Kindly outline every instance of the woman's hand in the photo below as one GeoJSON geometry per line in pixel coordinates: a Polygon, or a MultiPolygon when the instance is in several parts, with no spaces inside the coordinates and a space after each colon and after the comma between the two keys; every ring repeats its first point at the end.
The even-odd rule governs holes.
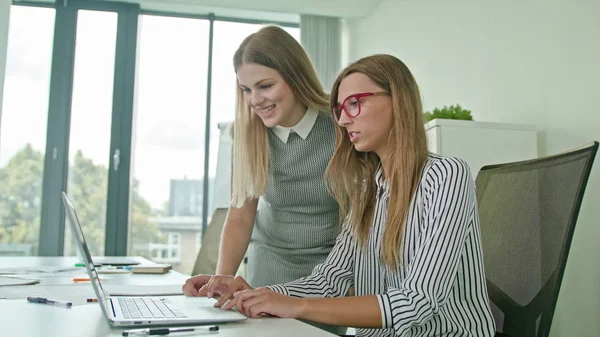
{"type": "MultiPolygon", "coordinates": [[[[183,293],[187,296],[201,296],[198,290],[205,286],[214,275],[197,275],[188,279],[187,279],[182,288],[183,293]]],[[[202,295],[205,296],[207,295],[202,295]]]]}
{"type": "Polygon", "coordinates": [[[216,295],[220,296],[219,300],[215,303],[215,307],[219,307],[228,300],[232,299],[234,293],[238,291],[247,290],[252,290],[253,288],[240,276],[233,277],[232,275],[197,275],[187,280],[182,289],[185,295],[190,296],[205,296],[211,298],[216,295]]]}
{"type": "Polygon", "coordinates": [[[235,292],[231,301],[221,307],[224,309],[229,309],[236,307],[238,311],[251,318],[259,318],[265,315],[269,315],[286,318],[299,318],[306,305],[305,299],[291,297],[277,293],[267,288],[261,288],[254,290],[246,290],[235,292]]]}

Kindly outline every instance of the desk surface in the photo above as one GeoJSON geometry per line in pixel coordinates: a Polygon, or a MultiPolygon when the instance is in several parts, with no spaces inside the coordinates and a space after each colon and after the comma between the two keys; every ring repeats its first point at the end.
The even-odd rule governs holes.
{"type": "MultiPolygon", "coordinates": [[[[37,337],[41,336],[82,337],[119,337],[124,329],[111,328],[104,317],[99,305],[95,303],[75,306],[70,309],[32,303],[28,303],[25,299],[7,300],[0,300],[0,337],[37,337]]],[[[202,332],[197,336],[212,335],[219,337],[229,337],[236,336],[259,337],[284,336],[288,337],[313,336],[317,337],[335,336],[329,333],[293,319],[264,318],[262,319],[249,319],[243,322],[235,323],[221,324],[219,332],[215,333],[202,332]]],[[[112,284],[138,284],[157,285],[182,284],[188,276],[172,271],[166,274],[151,275],[133,274],[110,274],[112,284]]],[[[49,266],[72,267],[79,260],[74,257],[0,257],[0,268],[7,268],[49,266]]],[[[41,280],[42,285],[50,286],[72,284],[72,275],[70,270],[68,275],[63,275],[59,273],[42,277],[34,276],[41,280]]],[[[84,270],[74,272],[86,274],[84,270]]]]}
{"type": "MultiPolygon", "coordinates": [[[[81,259],[74,257],[0,257],[0,271],[5,268],[22,268],[53,267],[70,268],[71,270],[64,271],[56,273],[35,273],[20,275],[18,277],[27,278],[31,278],[40,280],[40,285],[58,285],[73,284],[72,277],[87,277],[86,269],[82,267],[76,268],[75,264],[81,262],[81,259]]],[[[173,271],[163,274],[105,274],[106,281],[102,284],[139,285],[152,285],[183,284],[189,276],[173,271]]],[[[151,264],[154,263],[142,257],[127,257],[145,264],[151,264]]]]}

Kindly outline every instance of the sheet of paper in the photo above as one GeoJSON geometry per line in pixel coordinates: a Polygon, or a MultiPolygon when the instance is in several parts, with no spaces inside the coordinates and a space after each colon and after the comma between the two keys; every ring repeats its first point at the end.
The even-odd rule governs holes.
{"type": "Polygon", "coordinates": [[[36,279],[28,278],[30,279],[24,278],[5,276],[0,276],[0,286],[10,286],[27,285],[31,285],[36,284],[40,282],[40,280],[36,279]]]}
{"type": "Polygon", "coordinates": [[[72,267],[50,266],[39,266],[37,267],[33,267],[11,268],[0,268],[0,275],[9,275],[28,274],[51,273],[70,271],[81,269],[82,268],[72,267]]]}
{"type": "MultiPolygon", "coordinates": [[[[73,302],[73,305],[77,305],[88,304],[87,299],[97,298],[90,283],[85,284],[53,285],[42,285],[20,286],[0,287],[0,299],[25,299],[29,296],[37,296],[73,302]]],[[[104,288],[107,293],[111,295],[130,296],[159,296],[182,295],[181,284],[176,285],[105,285],[104,288]]]]}
{"type": "Polygon", "coordinates": [[[0,287],[0,298],[4,298],[12,300],[20,299],[24,300],[29,296],[33,296],[44,297],[58,300],[71,301],[75,305],[87,304],[87,299],[96,297],[90,284],[84,285],[72,284],[74,285],[38,285],[22,286],[0,287]]]}

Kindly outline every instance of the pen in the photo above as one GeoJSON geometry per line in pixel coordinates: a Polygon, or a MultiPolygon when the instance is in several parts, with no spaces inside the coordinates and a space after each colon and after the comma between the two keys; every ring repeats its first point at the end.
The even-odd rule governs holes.
{"type": "Polygon", "coordinates": [[[46,298],[40,297],[33,297],[31,296],[26,298],[28,302],[37,303],[47,304],[57,306],[70,308],[72,306],[72,302],[63,301],[59,300],[54,300],[46,298]]]}
{"type": "Polygon", "coordinates": [[[121,269],[130,269],[130,267],[128,266],[112,266],[108,265],[106,266],[100,266],[99,268],[108,270],[121,269]]]}
{"type": "Polygon", "coordinates": [[[125,331],[121,334],[126,337],[129,336],[138,336],[161,335],[167,335],[171,333],[186,332],[202,331],[217,332],[219,331],[219,326],[213,326],[198,327],[182,328],[168,328],[146,329],[138,329],[125,331]]]}

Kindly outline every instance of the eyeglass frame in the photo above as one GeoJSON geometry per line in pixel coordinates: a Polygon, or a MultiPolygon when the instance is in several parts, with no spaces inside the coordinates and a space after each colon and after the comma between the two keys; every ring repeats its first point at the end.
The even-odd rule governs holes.
{"type": "Polygon", "coordinates": [[[391,93],[384,91],[379,92],[367,92],[350,95],[344,99],[343,103],[337,106],[332,109],[332,113],[335,121],[339,122],[342,110],[349,118],[355,118],[359,116],[361,111],[361,106],[360,99],[366,97],[389,95],[391,93]],[[346,102],[351,98],[355,98],[357,102],[358,106],[358,113],[354,116],[349,113],[345,107],[346,102]],[[339,114],[336,114],[336,110],[340,110],[339,114]]]}

